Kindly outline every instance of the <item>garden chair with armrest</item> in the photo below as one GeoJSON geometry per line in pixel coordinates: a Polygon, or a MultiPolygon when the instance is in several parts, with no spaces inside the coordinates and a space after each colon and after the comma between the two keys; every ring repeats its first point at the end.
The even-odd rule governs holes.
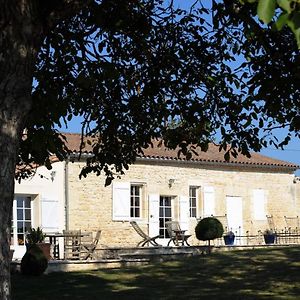
{"type": "Polygon", "coordinates": [[[180,225],[178,221],[168,221],[165,223],[170,239],[167,246],[169,246],[172,241],[176,247],[177,246],[178,246],[180,242],[183,247],[185,243],[187,246],[191,246],[190,245],[187,240],[192,235],[189,235],[185,234],[186,230],[181,230],[180,225]]]}

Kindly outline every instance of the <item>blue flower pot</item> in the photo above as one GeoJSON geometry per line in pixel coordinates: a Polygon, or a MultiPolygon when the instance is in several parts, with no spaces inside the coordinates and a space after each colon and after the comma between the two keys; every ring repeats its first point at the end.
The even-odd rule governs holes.
{"type": "Polygon", "coordinates": [[[226,235],[222,238],[224,238],[224,241],[225,245],[232,245],[234,244],[235,236],[236,235],[226,235]]]}
{"type": "Polygon", "coordinates": [[[276,234],[275,233],[273,234],[268,234],[264,235],[264,238],[265,244],[274,244],[276,238],[276,234]]]}

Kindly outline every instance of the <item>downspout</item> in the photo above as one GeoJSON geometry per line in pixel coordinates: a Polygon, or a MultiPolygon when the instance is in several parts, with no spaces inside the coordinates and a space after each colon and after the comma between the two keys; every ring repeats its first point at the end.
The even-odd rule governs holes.
{"type": "Polygon", "coordinates": [[[64,209],[65,207],[65,229],[68,230],[69,230],[69,193],[68,176],[68,170],[69,172],[68,166],[69,162],[69,158],[68,157],[65,161],[64,175],[64,179],[65,197],[65,204],[64,209]]]}

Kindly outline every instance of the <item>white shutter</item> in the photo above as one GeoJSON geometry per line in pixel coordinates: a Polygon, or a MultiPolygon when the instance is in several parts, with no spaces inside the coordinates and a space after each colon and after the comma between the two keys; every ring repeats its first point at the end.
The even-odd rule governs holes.
{"type": "Polygon", "coordinates": [[[210,186],[206,186],[205,188],[204,186],[203,199],[203,216],[205,217],[213,215],[215,215],[215,195],[214,188],[210,186]]]}
{"type": "Polygon", "coordinates": [[[228,228],[236,234],[241,235],[243,234],[243,204],[242,199],[241,197],[231,196],[226,196],[227,217],[228,223],[228,228]]]}
{"type": "Polygon", "coordinates": [[[265,200],[265,195],[264,190],[260,189],[256,189],[254,190],[253,191],[253,216],[254,220],[266,220],[265,200]]]}
{"type": "Polygon", "coordinates": [[[149,197],[149,236],[154,236],[159,235],[159,194],[150,194],[149,197]]]}
{"type": "Polygon", "coordinates": [[[58,200],[54,199],[50,199],[42,198],[41,203],[41,226],[44,232],[54,232],[59,230],[59,205],[58,200]]]}
{"type": "Polygon", "coordinates": [[[113,182],[113,214],[112,219],[115,220],[120,221],[125,220],[129,220],[130,216],[130,183],[128,182],[113,182]]]}
{"type": "Polygon", "coordinates": [[[179,201],[179,210],[180,226],[182,230],[188,230],[189,226],[189,198],[186,196],[180,196],[179,201]]]}

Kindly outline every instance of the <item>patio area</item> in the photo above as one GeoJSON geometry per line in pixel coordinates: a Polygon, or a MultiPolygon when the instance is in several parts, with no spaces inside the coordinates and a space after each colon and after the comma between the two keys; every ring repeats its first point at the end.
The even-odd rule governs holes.
{"type": "MultiPolygon", "coordinates": [[[[169,261],[179,260],[190,257],[205,256],[208,252],[208,245],[199,245],[201,246],[180,247],[128,247],[110,247],[98,248],[95,252],[95,258],[86,260],[70,260],[64,259],[58,260],[53,259],[49,261],[47,269],[45,273],[62,272],[68,272],[85,271],[103,269],[113,269],[134,266],[146,265],[151,263],[169,261]]],[[[216,244],[211,246],[211,252],[215,253],[220,251],[220,253],[229,251],[259,249],[281,249],[293,247],[296,244],[278,244],[264,245],[266,244],[238,245],[229,246],[216,244]]],[[[11,269],[13,273],[20,271],[21,260],[15,260],[11,262],[11,269]]]]}

